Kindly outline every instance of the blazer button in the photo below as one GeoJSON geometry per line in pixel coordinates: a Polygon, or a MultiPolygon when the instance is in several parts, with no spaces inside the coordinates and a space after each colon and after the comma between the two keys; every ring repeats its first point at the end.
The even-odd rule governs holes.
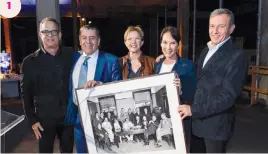
{"type": "Polygon", "coordinates": [[[198,92],[200,90],[198,89],[195,91],[198,92]]]}

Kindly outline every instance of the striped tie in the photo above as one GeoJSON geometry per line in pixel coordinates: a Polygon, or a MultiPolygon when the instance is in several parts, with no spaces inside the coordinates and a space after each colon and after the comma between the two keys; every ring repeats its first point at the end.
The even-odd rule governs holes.
{"type": "Polygon", "coordinates": [[[79,76],[78,87],[84,87],[87,81],[88,64],[88,59],[91,57],[86,56],[83,63],[82,63],[79,76]]]}

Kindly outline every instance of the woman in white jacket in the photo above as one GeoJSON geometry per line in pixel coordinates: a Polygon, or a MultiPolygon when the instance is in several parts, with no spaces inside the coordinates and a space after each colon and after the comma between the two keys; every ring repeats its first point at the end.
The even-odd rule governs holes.
{"type": "Polygon", "coordinates": [[[112,143],[114,142],[114,134],[112,130],[112,126],[110,122],[109,122],[107,117],[104,118],[104,123],[103,121],[102,126],[108,133],[109,138],[112,143]]]}

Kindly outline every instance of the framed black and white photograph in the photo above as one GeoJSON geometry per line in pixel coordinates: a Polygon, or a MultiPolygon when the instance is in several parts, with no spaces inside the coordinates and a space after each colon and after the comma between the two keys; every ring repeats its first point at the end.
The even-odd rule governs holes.
{"type": "Polygon", "coordinates": [[[76,89],[76,96],[79,108],[80,115],[87,143],[88,152],[92,154],[103,153],[149,153],[163,153],[161,152],[186,154],[184,135],[181,118],[177,110],[179,103],[179,98],[177,90],[173,83],[175,77],[175,73],[165,73],[151,76],[121,81],[105,84],[89,89],[76,89]]]}

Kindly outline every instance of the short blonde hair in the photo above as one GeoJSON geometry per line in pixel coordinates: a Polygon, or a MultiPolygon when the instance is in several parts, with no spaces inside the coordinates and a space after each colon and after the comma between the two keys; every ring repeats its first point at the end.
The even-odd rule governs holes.
{"type": "Polygon", "coordinates": [[[138,26],[129,26],[125,32],[124,35],[124,41],[126,41],[126,39],[129,33],[133,31],[134,31],[138,32],[140,36],[142,41],[143,41],[144,37],[144,33],[141,27],[137,25],[138,26]]]}

